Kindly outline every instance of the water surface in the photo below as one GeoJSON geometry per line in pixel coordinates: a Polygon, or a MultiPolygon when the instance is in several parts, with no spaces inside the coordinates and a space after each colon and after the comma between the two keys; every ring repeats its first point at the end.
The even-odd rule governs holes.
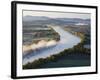
{"type": "Polygon", "coordinates": [[[58,54],[60,52],[61,52],[65,49],[72,48],[73,46],[78,44],[81,40],[80,38],[74,35],[73,35],[70,33],[64,30],[59,26],[54,26],[56,27],[52,27],[58,34],[59,32],[60,38],[60,40],[57,45],[52,47],[41,50],[35,51],[28,54],[30,55],[27,55],[27,56],[23,58],[23,65],[29,62],[31,62],[37,59],[41,58],[45,58],[51,56],[49,55],[58,54]]]}

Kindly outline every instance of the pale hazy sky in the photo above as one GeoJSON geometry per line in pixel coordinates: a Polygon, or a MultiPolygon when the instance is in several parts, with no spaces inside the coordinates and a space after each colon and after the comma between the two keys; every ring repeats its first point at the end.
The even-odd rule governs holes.
{"type": "Polygon", "coordinates": [[[61,12],[54,12],[40,11],[23,11],[23,16],[28,16],[26,15],[35,16],[44,16],[54,18],[79,18],[86,19],[90,19],[91,15],[92,14],[84,13],[76,13],[64,12],[65,13],[61,12]]]}

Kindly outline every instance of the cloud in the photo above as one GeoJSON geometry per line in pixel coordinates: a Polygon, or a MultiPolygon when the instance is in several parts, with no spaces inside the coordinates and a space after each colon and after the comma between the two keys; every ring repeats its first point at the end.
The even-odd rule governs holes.
{"type": "Polygon", "coordinates": [[[32,50],[34,51],[35,50],[39,50],[40,49],[49,47],[53,46],[57,44],[57,41],[53,40],[48,41],[42,40],[41,40],[37,43],[38,44],[34,43],[30,45],[24,45],[23,48],[23,53],[24,55],[28,53],[25,52],[32,50]]]}

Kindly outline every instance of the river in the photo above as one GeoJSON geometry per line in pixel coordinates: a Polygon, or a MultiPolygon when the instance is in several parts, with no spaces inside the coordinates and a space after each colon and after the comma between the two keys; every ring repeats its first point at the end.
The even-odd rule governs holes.
{"type": "Polygon", "coordinates": [[[60,40],[57,45],[52,47],[48,49],[44,49],[40,51],[33,52],[26,57],[23,58],[23,65],[29,63],[27,62],[31,62],[37,59],[41,58],[45,58],[51,56],[49,55],[58,54],[60,52],[61,52],[65,49],[72,48],[73,46],[78,44],[81,40],[80,38],[74,35],[73,35],[70,33],[64,30],[59,26],[54,26],[56,27],[52,27],[58,34],[59,32],[60,38],[60,40]]]}

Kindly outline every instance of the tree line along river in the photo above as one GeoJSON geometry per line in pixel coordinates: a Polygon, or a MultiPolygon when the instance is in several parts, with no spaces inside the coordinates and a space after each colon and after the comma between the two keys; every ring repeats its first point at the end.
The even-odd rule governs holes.
{"type": "Polygon", "coordinates": [[[51,55],[57,54],[61,52],[66,49],[71,48],[81,42],[81,40],[78,36],[74,35],[73,35],[70,33],[61,28],[61,26],[53,26],[55,27],[51,26],[60,36],[60,40],[56,45],[49,48],[44,49],[39,51],[35,51],[30,53],[25,57],[23,59],[23,65],[27,64],[29,62],[33,62],[33,61],[38,59],[41,58],[45,58],[50,56],[51,55]]]}

